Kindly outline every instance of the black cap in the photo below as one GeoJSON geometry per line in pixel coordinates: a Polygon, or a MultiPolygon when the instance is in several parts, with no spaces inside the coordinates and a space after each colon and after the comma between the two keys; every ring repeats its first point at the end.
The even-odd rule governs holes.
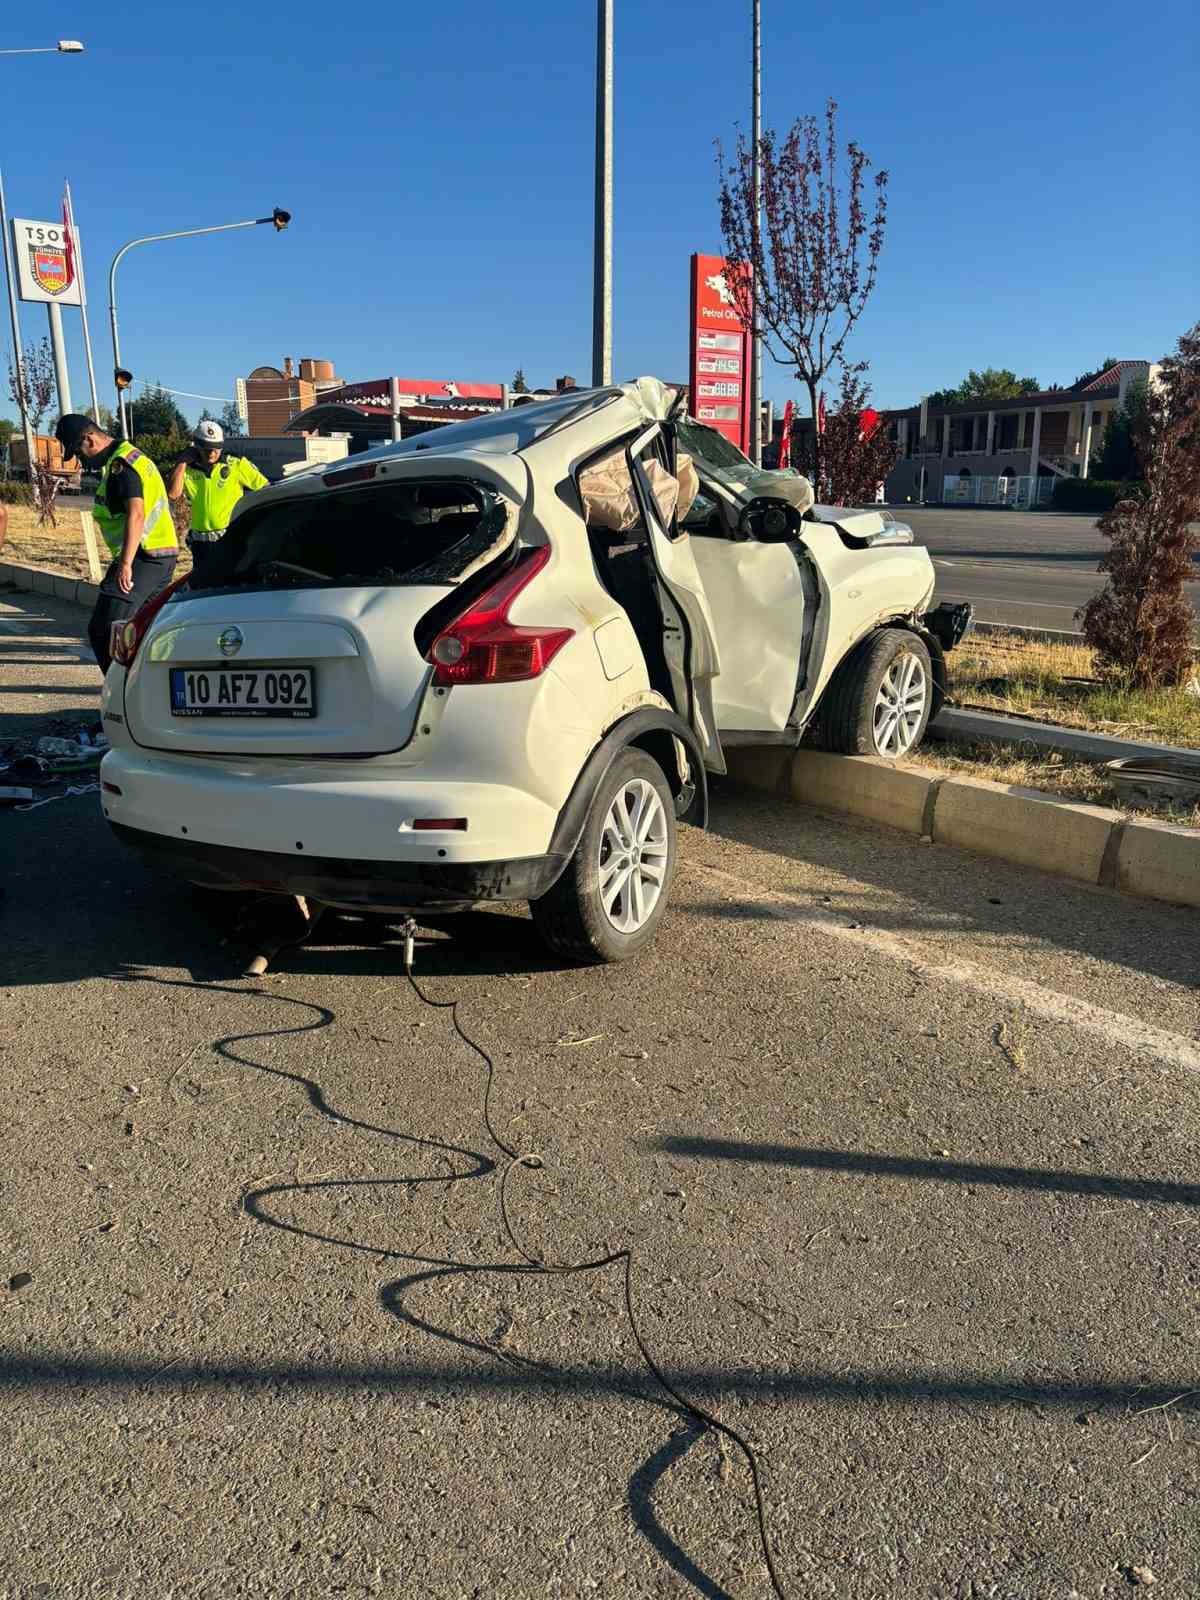
{"type": "Polygon", "coordinates": [[[66,414],[59,418],[55,428],[55,437],[69,457],[75,455],[86,431],[97,428],[97,424],[90,417],[80,414],[66,414]]]}

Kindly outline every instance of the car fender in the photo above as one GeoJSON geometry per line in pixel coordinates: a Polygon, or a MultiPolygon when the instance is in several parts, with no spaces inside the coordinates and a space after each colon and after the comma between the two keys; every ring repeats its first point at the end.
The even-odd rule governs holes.
{"type": "Polygon", "coordinates": [[[705,766],[696,736],[688,724],[671,711],[650,705],[628,714],[611,726],[587,759],[558,818],[548,853],[562,861],[563,869],[579,844],[595,792],[620,753],[632,745],[643,749],[659,761],[671,787],[678,817],[700,827],[707,826],[708,800],[705,766]],[[676,739],[689,751],[691,769],[686,782],[678,771],[678,764],[667,754],[676,739]]]}

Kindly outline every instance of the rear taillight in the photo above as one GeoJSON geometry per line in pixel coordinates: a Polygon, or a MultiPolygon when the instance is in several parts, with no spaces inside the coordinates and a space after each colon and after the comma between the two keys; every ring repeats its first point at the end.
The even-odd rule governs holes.
{"type": "Polygon", "coordinates": [[[547,564],[552,551],[544,545],[520,558],[512,570],[487,590],[457,619],[445,627],[435,638],[426,657],[434,666],[434,685],[442,686],[520,681],[538,677],[573,635],[573,629],[519,626],[510,622],[507,612],[518,595],[547,564]]]}
{"type": "Polygon", "coordinates": [[[132,664],[141,642],[158,612],[171,596],[189,580],[187,574],[172,583],[146,603],[130,618],[122,622],[114,623],[111,630],[110,653],[112,660],[127,668],[132,664]]]}

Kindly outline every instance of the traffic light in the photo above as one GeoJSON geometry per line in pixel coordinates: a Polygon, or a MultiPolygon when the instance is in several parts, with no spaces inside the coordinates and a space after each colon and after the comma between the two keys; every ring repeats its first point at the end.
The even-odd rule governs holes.
{"type": "Polygon", "coordinates": [[[273,210],[271,219],[274,227],[277,232],[282,232],[288,225],[291,219],[291,213],[276,206],[273,210]]]}
{"type": "Polygon", "coordinates": [[[129,370],[117,367],[114,371],[114,382],[118,391],[123,391],[131,387],[133,380],[133,375],[129,370]]]}

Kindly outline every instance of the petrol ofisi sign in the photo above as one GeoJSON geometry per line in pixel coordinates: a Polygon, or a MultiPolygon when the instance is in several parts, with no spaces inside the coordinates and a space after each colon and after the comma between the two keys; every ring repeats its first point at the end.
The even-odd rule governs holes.
{"type": "Polygon", "coordinates": [[[691,256],[690,388],[691,414],[720,432],[745,453],[749,448],[749,332],[739,313],[730,279],[739,268],[722,256],[695,254],[691,256]]]}

